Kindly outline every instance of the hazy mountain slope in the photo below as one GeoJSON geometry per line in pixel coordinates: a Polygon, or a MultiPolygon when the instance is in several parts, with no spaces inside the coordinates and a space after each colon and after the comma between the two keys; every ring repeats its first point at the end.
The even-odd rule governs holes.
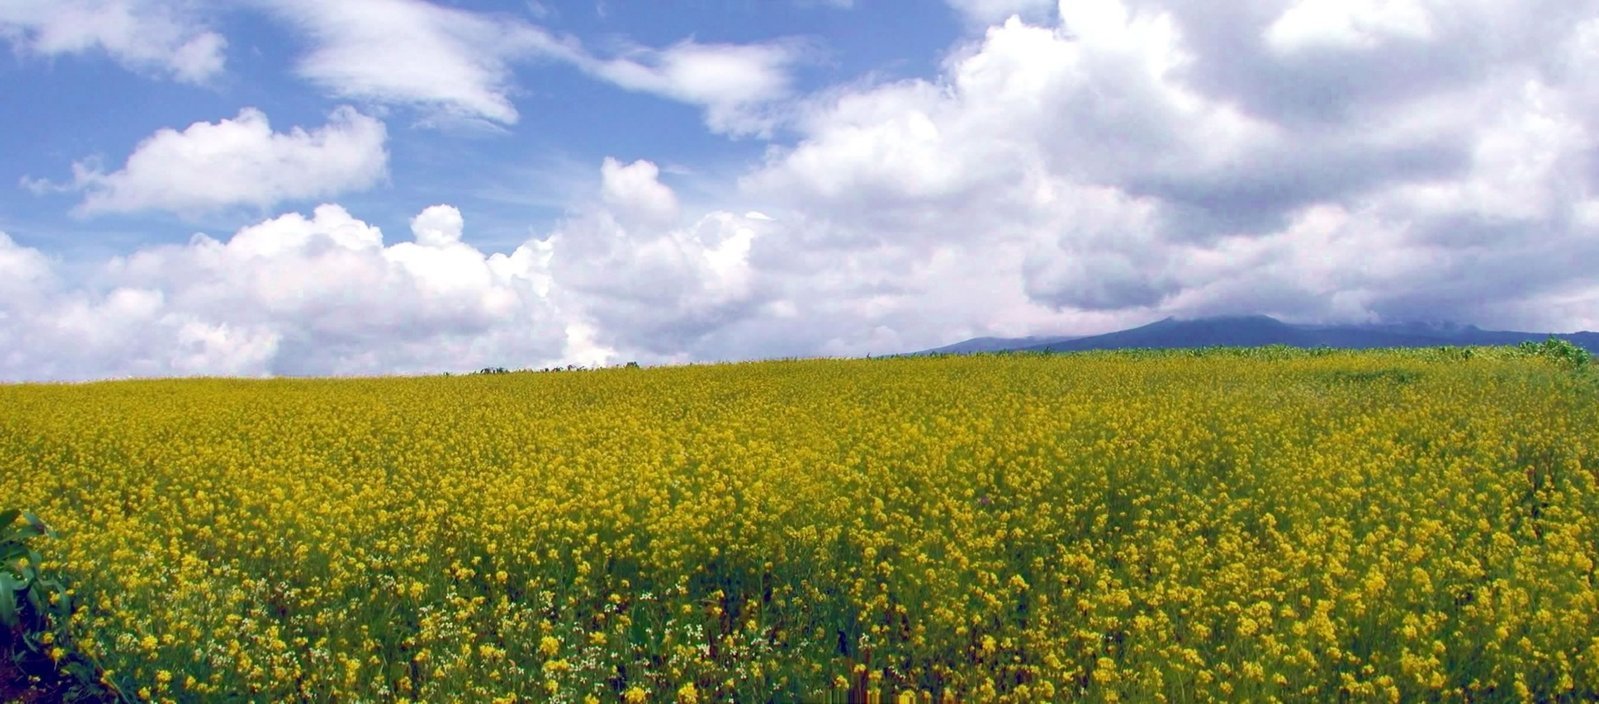
{"type": "MultiPolygon", "coordinates": [[[[1448,345],[1510,345],[1546,339],[1551,333],[1483,330],[1473,326],[1411,324],[1365,325],[1298,325],[1286,323],[1267,316],[1255,315],[1181,320],[1170,318],[1135,328],[1086,337],[977,338],[923,352],[952,354],[1006,351],[1072,351],[1140,348],[1184,348],[1214,346],[1246,346],[1285,345],[1297,347],[1380,348],[1385,347],[1422,347],[1448,345]]],[[[1585,332],[1554,335],[1571,342],[1599,354],[1599,333],[1585,332]]]]}
{"type": "Polygon", "coordinates": [[[923,351],[917,354],[964,354],[1022,349],[1069,341],[1077,338],[1069,336],[1031,336],[1018,338],[982,337],[974,338],[946,346],[923,351]]]}

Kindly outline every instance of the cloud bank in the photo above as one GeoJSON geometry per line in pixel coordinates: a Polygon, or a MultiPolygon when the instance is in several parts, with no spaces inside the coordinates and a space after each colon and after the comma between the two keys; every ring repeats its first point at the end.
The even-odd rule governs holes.
{"type": "Polygon", "coordinates": [[[971,333],[1092,332],[1168,315],[1264,312],[1294,319],[1457,319],[1490,325],[1558,329],[1594,326],[1599,287],[1592,274],[1575,264],[1599,254],[1599,234],[1592,225],[1596,182],[1594,88],[1574,68],[1596,58],[1599,6],[1552,5],[1527,15],[1508,3],[1227,3],[1199,8],[1174,2],[1061,2],[1051,25],[1011,19],[951,52],[939,80],[909,80],[837,92],[812,106],[797,141],[744,179],[745,192],[801,219],[809,256],[863,262],[856,280],[877,280],[891,296],[870,299],[842,290],[817,297],[857,301],[858,318],[885,320],[906,342],[927,340],[927,328],[946,325],[945,342],[971,333]],[[962,310],[939,295],[950,284],[986,302],[988,313],[962,310]],[[967,271],[932,274],[947,256],[966,263],[967,271]]]}
{"type": "Polygon", "coordinates": [[[629,352],[657,361],[687,361],[680,351],[721,324],[744,315],[754,292],[746,258],[763,220],[714,212],[687,226],[676,226],[672,193],[656,180],[653,163],[604,164],[602,197],[547,236],[529,241],[508,254],[483,252],[464,241],[465,218],[449,204],[428,207],[411,220],[411,239],[387,244],[381,231],[337,205],[320,205],[309,215],[288,213],[239,230],[224,241],[197,234],[187,244],[146,248],[96,267],[85,282],[67,281],[58,263],[0,233],[0,339],[14,341],[0,357],[0,380],[183,375],[327,375],[467,371],[487,366],[540,366],[559,363],[606,364],[629,352]]]}

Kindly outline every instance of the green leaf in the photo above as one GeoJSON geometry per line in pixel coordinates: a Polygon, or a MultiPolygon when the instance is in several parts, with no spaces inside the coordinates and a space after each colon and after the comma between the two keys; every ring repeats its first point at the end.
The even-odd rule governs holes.
{"type": "Polygon", "coordinates": [[[28,551],[26,546],[20,543],[6,543],[0,545],[0,563],[8,564],[12,561],[26,556],[28,551]]]}
{"type": "Polygon", "coordinates": [[[41,622],[46,612],[47,604],[42,595],[40,589],[29,589],[26,593],[28,602],[32,605],[34,614],[36,619],[41,622]]]}
{"type": "Polygon", "coordinates": [[[29,589],[32,583],[33,576],[29,574],[18,575],[0,570],[0,591],[7,589],[14,591],[21,591],[29,589]]]}
{"type": "Polygon", "coordinates": [[[9,528],[22,513],[19,509],[10,509],[0,512],[0,528],[9,528]]]}
{"type": "Polygon", "coordinates": [[[23,512],[23,516],[31,527],[40,534],[52,538],[58,537],[53,529],[35,514],[31,512],[23,512]]]}
{"type": "Polygon", "coordinates": [[[16,597],[17,587],[19,580],[8,572],[0,571],[0,624],[8,628],[15,628],[18,624],[16,597]]]}
{"type": "Polygon", "coordinates": [[[58,598],[54,609],[63,624],[66,624],[72,613],[72,600],[65,586],[56,582],[51,588],[56,594],[58,598]]]}
{"type": "Polygon", "coordinates": [[[66,665],[64,671],[79,681],[87,684],[96,682],[98,679],[92,667],[86,663],[74,660],[66,665]]]}

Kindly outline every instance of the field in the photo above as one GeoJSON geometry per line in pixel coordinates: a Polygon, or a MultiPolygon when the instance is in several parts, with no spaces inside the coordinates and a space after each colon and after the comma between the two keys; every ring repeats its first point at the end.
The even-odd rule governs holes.
{"type": "Polygon", "coordinates": [[[1570,700],[1599,698],[1599,388],[1592,373],[1514,350],[1139,353],[787,362],[556,373],[357,380],[188,380],[0,387],[0,469],[9,479],[0,506],[32,509],[62,535],[38,546],[74,587],[73,641],[127,696],[188,702],[219,697],[353,701],[835,701],[1570,700]]]}

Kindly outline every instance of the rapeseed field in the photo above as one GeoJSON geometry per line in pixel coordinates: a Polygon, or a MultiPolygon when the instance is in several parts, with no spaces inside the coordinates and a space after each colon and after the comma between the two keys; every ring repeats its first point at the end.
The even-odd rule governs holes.
{"type": "Polygon", "coordinates": [[[1599,696],[1599,390],[1592,376],[1534,356],[1493,350],[1349,352],[1234,352],[796,361],[572,373],[344,380],[199,380],[0,386],[0,469],[8,479],[3,503],[29,508],[57,528],[45,560],[74,585],[73,639],[127,697],[154,700],[689,702],[746,701],[1569,701],[1599,696]]]}

